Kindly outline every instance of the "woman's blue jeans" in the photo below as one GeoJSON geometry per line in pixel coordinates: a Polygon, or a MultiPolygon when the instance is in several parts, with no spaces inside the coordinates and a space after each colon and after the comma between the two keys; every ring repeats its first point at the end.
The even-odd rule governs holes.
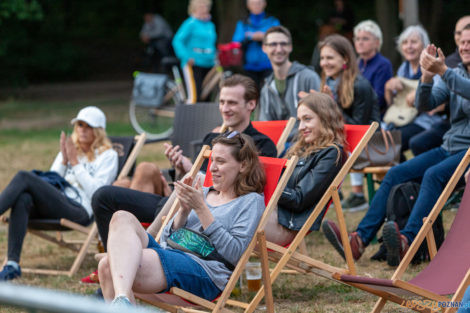
{"type": "Polygon", "coordinates": [[[406,225],[400,232],[407,237],[409,243],[411,243],[422,226],[423,217],[427,216],[433,207],[441,193],[463,157],[466,151],[465,149],[452,154],[439,147],[426,152],[415,157],[390,169],[386,175],[375,195],[366,214],[358,226],[357,231],[362,241],[366,246],[375,237],[377,232],[383,224],[386,214],[386,207],[387,201],[391,188],[395,185],[409,181],[422,179],[421,186],[419,194],[406,225]]]}

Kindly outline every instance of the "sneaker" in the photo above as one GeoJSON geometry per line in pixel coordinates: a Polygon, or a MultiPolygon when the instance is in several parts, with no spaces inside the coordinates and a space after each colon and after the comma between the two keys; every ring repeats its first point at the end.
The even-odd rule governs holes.
{"type": "Polygon", "coordinates": [[[126,296],[122,295],[118,296],[111,302],[111,305],[118,307],[128,307],[132,306],[131,302],[130,301],[126,296]]]}
{"type": "Polygon", "coordinates": [[[95,284],[99,283],[98,270],[95,270],[94,272],[89,275],[85,277],[80,280],[81,283],[90,284],[95,284]]]}
{"type": "Polygon", "coordinates": [[[404,256],[409,248],[408,241],[406,237],[400,233],[397,223],[393,221],[390,221],[384,224],[383,231],[383,239],[387,252],[387,261],[388,265],[393,266],[398,266],[401,260],[404,256]]]}
{"type": "Polygon", "coordinates": [[[341,203],[343,210],[346,210],[350,212],[354,212],[367,209],[368,207],[368,203],[363,195],[359,195],[354,193],[350,193],[349,197],[342,201],[341,203]]]}
{"type": "MultiPolygon", "coordinates": [[[[344,260],[345,258],[344,249],[342,244],[340,231],[336,224],[332,221],[326,220],[322,223],[322,229],[325,235],[328,240],[342,257],[344,260]]],[[[364,251],[364,247],[357,232],[349,233],[349,240],[354,260],[356,261],[360,258],[364,251]]]]}
{"type": "Polygon", "coordinates": [[[3,281],[12,280],[21,276],[21,269],[18,265],[18,268],[12,265],[5,265],[0,273],[0,281],[3,281]]]}

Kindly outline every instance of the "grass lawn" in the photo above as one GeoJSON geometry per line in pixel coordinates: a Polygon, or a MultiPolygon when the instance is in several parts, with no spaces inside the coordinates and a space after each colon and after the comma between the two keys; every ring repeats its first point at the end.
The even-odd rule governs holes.
{"type": "MultiPolygon", "coordinates": [[[[2,191],[18,170],[48,169],[58,150],[60,130],[71,131],[70,122],[80,108],[89,105],[97,105],[107,114],[109,135],[133,135],[134,132],[128,121],[128,101],[124,98],[116,97],[97,100],[73,101],[20,101],[8,100],[0,102],[0,167],[0,191],[2,191]]],[[[346,286],[312,275],[280,275],[273,288],[276,312],[296,313],[305,312],[340,312],[370,312],[377,298],[346,286]]],[[[47,268],[66,269],[72,264],[73,254],[28,234],[25,241],[21,262],[24,267],[40,265],[47,268]]],[[[79,279],[96,269],[96,263],[90,254],[75,277],[47,276],[25,274],[14,283],[68,291],[90,296],[96,289],[98,285],[84,285],[79,283],[79,279]]],[[[335,266],[344,266],[344,262],[327,242],[322,233],[316,232],[308,235],[307,244],[310,255],[335,266]]],[[[373,244],[367,250],[365,254],[357,263],[358,273],[374,277],[389,278],[395,270],[384,263],[373,262],[368,259],[378,248],[378,244],[373,244]]],[[[168,163],[163,155],[162,144],[149,144],[144,147],[138,160],[154,161],[161,167],[167,167],[168,163]]],[[[366,212],[345,213],[348,228],[352,231],[366,212]]],[[[0,255],[6,255],[8,229],[6,225],[0,225],[0,255]]],[[[382,312],[409,312],[409,310],[389,303],[382,312]]],[[[409,278],[422,269],[423,265],[412,266],[404,278],[409,278]]],[[[455,214],[446,210],[444,217],[446,228],[455,214]]],[[[18,309],[8,308],[0,306],[0,312],[24,312],[18,309]]],[[[238,300],[245,300],[250,294],[244,289],[238,300]]],[[[327,213],[328,218],[335,219],[333,209],[327,213]]],[[[79,237],[75,233],[65,235],[72,238],[79,237]]],[[[344,188],[348,190],[349,182],[345,181],[344,188]]]]}

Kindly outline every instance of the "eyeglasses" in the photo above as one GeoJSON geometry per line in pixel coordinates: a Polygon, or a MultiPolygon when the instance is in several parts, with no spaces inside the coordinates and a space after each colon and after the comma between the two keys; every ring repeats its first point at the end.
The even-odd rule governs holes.
{"type": "Polygon", "coordinates": [[[371,40],[371,38],[369,37],[354,37],[354,41],[359,42],[359,41],[363,41],[366,42],[371,40]]]}
{"type": "Polygon", "coordinates": [[[244,146],[245,142],[245,141],[241,135],[238,131],[233,131],[228,133],[224,136],[228,139],[237,138],[239,141],[242,147],[244,146]]]}
{"type": "Polygon", "coordinates": [[[284,48],[290,45],[290,43],[288,42],[269,42],[271,43],[266,43],[263,45],[269,46],[267,47],[274,48],[278,46],[278,45],[282,47],[283,48],[284,48]]]}

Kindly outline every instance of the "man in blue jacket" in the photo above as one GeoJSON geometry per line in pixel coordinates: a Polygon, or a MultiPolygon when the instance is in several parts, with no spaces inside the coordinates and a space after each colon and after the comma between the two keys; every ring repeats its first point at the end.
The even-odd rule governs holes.
{"type": "Polygon", "coordinates": [[[272,71],[271,64],[267,56],[262,49],[262,43],[264,34],[270,27],[280,25],[280,21],[276,18],[265,14],[266,0],[247,0],[247,7],[249,11],[249,16],[244,20],[238,21],[232,40],[234,42],[238,42],[242,44],[244,48],[244,69],[247,75],[253,79],[254,79],[258,86],[260,88],[264,80],[272,71]]]}
{"type": "MultiPolygon", "coordinates": [[[[449,69],[445,63],[445,58],[441,50],[432,45],[423,50],[420,61],[422,75],[416,95],[415,105],[421,110],[428,111],[445,102],[449,102],[451,128],[445,133],[442,145],[419,155],[414,158],[394,167],[389,171],[373,199],[369,209],[357,228],[349,237],[354,259],[359,259],[365,248],[375,236],[384,221],[386,213],[386,204],[391,188],[398,184],[413,180],[422,179],[420,190],[406,225],[403,229],[399,230],[397,224],[393,221],[386,222],[383,228],[383,238],[387,251],[387,263],[392,266],[397,266],[421,228],[423,218],[428,215],[470,145],[470,78],[470,23],[463,28],[459,44],[459,53],[462,61],[457,68],[449,69]],[[434,82],[432,77],[437,74],[441,76],[441,80],[434,82]]],[[[326,237],[344,258],[344,253],[338,228],[332,221],[324,221],[323,227],[326,237]]]]}

